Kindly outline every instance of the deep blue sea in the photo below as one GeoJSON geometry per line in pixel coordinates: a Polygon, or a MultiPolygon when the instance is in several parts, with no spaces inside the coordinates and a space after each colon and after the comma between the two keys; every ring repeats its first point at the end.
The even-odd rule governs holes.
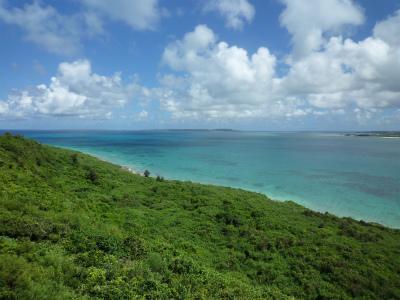
{"type": "Polygon", "coordinates": [[[274,199],[283,200],[292,200],[309,208],[323,212],[327,211],[340,216],[348,216],[400,228],[400,139],[372,137],[354,137],[331,133],[285,133],[222,131],[172,131],[24,131],[20,133],[44,143],[73,149],[88,153],[121,165],[128,166],[140,171],[147,169],[154,175],[158,174],[169,179],[177,179],[235,187],[263,193],[274,199]]]}

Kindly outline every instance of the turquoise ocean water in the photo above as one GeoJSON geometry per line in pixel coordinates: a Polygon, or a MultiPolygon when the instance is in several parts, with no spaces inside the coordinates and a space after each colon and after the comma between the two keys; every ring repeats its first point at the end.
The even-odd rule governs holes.
{"type": "Polygon", "coordinates": [[[390,139],[374,137],[354,137],[331,133],[285,133],[218,131],[24,131],[20,133],[44,143],[79,150],[119,164],[131,167],[140,171],[147,169],[154,175],[158,174],[169,179],[177,179],[242,188],[267,194],[271,198],[281,200],[292,200],[309,208],[323,212],[327,211],[340,216],[348,216],[400,228],[400,139],[390,139]]]}

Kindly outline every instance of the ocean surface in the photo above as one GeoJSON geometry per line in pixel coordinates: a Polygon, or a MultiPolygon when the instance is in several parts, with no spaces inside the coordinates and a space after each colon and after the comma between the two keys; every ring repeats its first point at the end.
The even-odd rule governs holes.
{"type": "Polygon", "coordinates": [[[339,133],[285,133],[263,132],[165,130],[167,131],[20,131],[19,133],[44,143],[74,149],[94,155],[109,161],[141,171],[147,169],[154,175],[158,174],[168,179],[176,179],[242,188],[263,193],[274,199],[294,201],[309,208],[323,212],[327,211],[340,216],[350,216],[354,218],[377,222],[388,226],[400,228],[400,139],[345,136],[339,133]]]}

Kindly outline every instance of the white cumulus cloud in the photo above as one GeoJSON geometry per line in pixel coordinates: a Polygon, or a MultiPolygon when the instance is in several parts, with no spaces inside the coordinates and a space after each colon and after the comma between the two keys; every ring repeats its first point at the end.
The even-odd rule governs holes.
{"type": "Polygon", "coordinates": [[[124,22],[134,29],[139,30],[154,29],[163,13],[163,9],[159,7],[158,0],[115,0],[111,1],[105,0],[82,0],[82,3],[88,7],[89,9],[113,20],[124,22]]]}
{"type": "Polygon", "coordinates": [[[112,1],[100,0],[87,0],[79,1],[78,11],[68,14],[64,14],[60,12],[54,7],[50,5],[46,5],[39,1],[33,1],[20,7],[12,5],[13,2],[5,0],[0,0],[0,20],[10,25],[18,26],[24,33],[24,39],[34,43],[53,53],[64,55],[72,55],[78,53],[81,48],[85,39],[104,34],[106,31],[104,27],[105,19],[109,20],[122,22],[128,25],[135,30],[145,30],[154,29],[165,12],[165,10],[159,6],[157,0],[140,0],[136,1],[124,0],[116,0],[112,1]]]}
{"type": "Polygon", "coordinates": [[[225,20],[227,27],[234,29],[242,29],[245,23],[250,23],[253,19],[255,14],[255,10],[253,5],[247,0],[210,0],[205,2],[204,9],[206,11],[215,11],[219,13],[225,20]]]}
{"type": "Polygon", "coordinates": [[[183,38],[168,45],[164,52],[163,61],[171,70],[185,73],[184,75],[168,74],[161,78],[161,86],[156,92],[156,96],[161,102],[162,107],[171,113],[174,118],[218,119],[223,118],[253,118],[269,116],[273,117],[279,115],[301,115],[301,107],[294,107],[295,99],[280,99],[276,97],[275,67],[276,63],[276,58],[267,48],[261,47],[253,54],[249,54],[245,49],[235,46],[231,46],[224,42],[219,42],[213,31],[204,25],[198,25],[193,32],[187,33],[183,38]]]}
{"type": "Polygon", "coordinates": [[[146,110],[142,110],[138,115],[138,120],[143,120],[147,118],[149,114],[148,113],[146,110]]]}
{"type": "Polygon", "coordinates": [[[375,37],[380,39],[393,46],[399,46],[400,44],[400,25],[399,27],[400,21],[400,10],[398,10],[391,16],[387,19],[376,24],[373,31],[375,37]]]}
{"type": "Polygon", "coordinates": [[[320,51],[314,51],[302,58],[291,63],[288,74],[282,80],[281,86],[282,92],[306,100],[313,106],[320,108],[343,108],[356,106],[360,109],[371,110],[400,107],[400,43],[385,33],[400,30],[400,20],[398,11],[394,16],[389,17],[375,26],[373,35],[363,40],[356,42],[351,39],[338,36],[330,38],[320,51]]]}
{"type": "Polygon", "coordinates": [[[57,76],[52,77],[48,85],[42,84],[36,86],[30,89],[18,91],[11,95],[4,101],[0,101],[0,116],[3,118],[25,118],[41,116],[66,116],[99,118],[105,118],[109,117],[113,110],[126,104],[133,96],[136,92],[140,93],[140,89],[135,83],[123,84],[121,77],[118,73],[111,76],[104,76],[96,74],[92,71],[90,62],[86,60],[80,60],[70,63],[64,62],[59,65],[57,76]]]}
{"type": "Polygon", "coordinates": [[[72,54],[77,52],[81,46],[82,29],[80,27],[80,22],[79,17],[75,15],[71,16],[60,15],[57,10],[50,6],[45,6],[36,1],[31,4],[25,4],[22,8],[16,7],[7,7],[5,1],[0,0],[0,20],[8,24],[18,26],[24,31],[26,40],[42,46],[49,51],[59,54],[72,54]]]}
{"type": "MultiPolygon", "coordinates": [[[[400,41],[392,37],[400,30],[400,12],[396,13],[375,25],[372,36],[359,41],[344,37],[338,32],[330,37],[323,37],[323,43],[309,49],[300,56],[286,61],[287,72],[283,75],[278,75],[277,58],[265,47],[261,47],[253,54],[242,48],[219,40],[212,30],[205,25],[199,25],[181,39],[171,43],[165,48],[162,61],[171,70],[160,77],[160,87],[152,92],[152,96],[159,100],[162,108],[170,112],[175,119],[210,119],[259,118],[288,118],[310,116],[343,115],[356,116],[358,120],[372,119],[373,116],[386,113],[400,108],[400,41]]],[[[327,25],[314,26],[318,27],[321,34],[326,30],[345,24],[346,17],[340,21],[327,21],[327,25]]],[[[353,5],[351,1],[337,0],[340,5],[353,5]]],[[[308,15],[301,15],[297,18],[308,18],[308,15]]],[[[331,13],[326,9],[325,14],[331,13]]]]}
{"type": "Polygon", "coordinates": [[[280,17],[280,22],[291,33],[295,57],[301,57],[306,55],[315,50],[318,50],[324,44],[324,35],[327,33],[334,33],[341,30],[347,25],[361,25],[364,21],[364,17],[362,9],[352,0],[280,0],[286,7],[280,17]]]}

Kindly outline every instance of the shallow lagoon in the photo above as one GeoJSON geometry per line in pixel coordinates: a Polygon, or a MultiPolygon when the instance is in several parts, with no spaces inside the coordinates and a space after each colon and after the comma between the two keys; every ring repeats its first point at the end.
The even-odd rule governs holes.
{"type": "Polygon", "coordinates": [[[259,132],[217,131],[24,131],[20,133],[44,143],[75,149],[95,155],[107,160],[139,170],[149,169],[154,175],[158,174],[170,179],[177,179],[237,187],[264,193],[272,198],[282,200],[292,200],[307,207],[321,211],[327,211],[337,215],[378,222],[393,227],[400,227],[400,139],[388,139],[376,137],[357,137],[331,133],[281,133],[259,132]]]}

